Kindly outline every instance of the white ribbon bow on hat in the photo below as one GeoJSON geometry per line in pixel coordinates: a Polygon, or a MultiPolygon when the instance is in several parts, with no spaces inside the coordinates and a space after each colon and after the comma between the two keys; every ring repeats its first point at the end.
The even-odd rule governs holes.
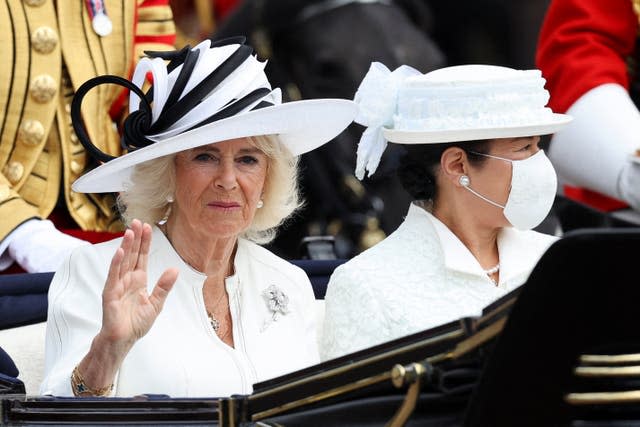
{"type": "Polygon", "coordinates": [[[398,90],[402,82],[408,77],[421,74],[418,70],[406,65],[401,66],[392,72],[384,65],[378,62],[373,62],[355,94],[354,100],[360,109],[354,121],[367,127],[363,133],[359,142],[357,152],[357,162],[355,174],[358,179],[363,180],[366,170],[370,177],[376,170],[387,144],[382,133],[382,126],[393,126],[393,119],[396,109],[398,90]]]}

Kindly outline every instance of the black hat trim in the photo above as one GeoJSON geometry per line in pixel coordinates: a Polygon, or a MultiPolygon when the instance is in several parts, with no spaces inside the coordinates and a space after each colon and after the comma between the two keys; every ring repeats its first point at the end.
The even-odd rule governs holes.
{"type": "Polygon", "coordinates": [[[149,133],[152,134],[163,132],[180,119],[202,101],[216,87],[243,63],[253,52],[252,48],[243,44],[228,58],[218,67],[214,70],[179,101],[165,109],[155,122],[149,129],[149,133]]]}

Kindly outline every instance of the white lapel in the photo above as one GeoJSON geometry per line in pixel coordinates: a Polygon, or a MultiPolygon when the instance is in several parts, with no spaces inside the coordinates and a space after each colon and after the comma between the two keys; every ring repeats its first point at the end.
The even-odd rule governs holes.
{"type": "MultiPolygon", "coordinates": [[[[517,285],[522,284],[522,276],[529,274],[543,253],[555,239],[553,236],[547,236],[531,231],[520,231],[510,227],[500,229],[497,240],[500,264],[499,287],[503,288],[509,282],[517,279],[517,285]]],[[[427,222],[433,226],[427,234],[435,232],[443,252],[446,270],[469,274],[480,277],[490,282],[482,267],[470,251],[450,229],[434,216],[423,208],[412,204],[406,219],[413,218],[414,222],[427,222]]]]}
{"type": "MultiPolygon", "coordinates": [[[[552,236],[543,235],[532,231],[520,231],[510,227],[502,228],[498,236],[497,242],[500,259],[500,283],[502,284],[517,278],[523,274],[527,276],[535,266],[543,253],[556,239],[552,236]]],[[[522,282],[522,278],[518,281],[522,282]]]]}
{"type": "Polygon", "coordinates": [[[446,269],[484,277],[488,278],[479,263],[469,250],[451,230],[433,215],[422,208],[412,204],[409,213],[425,219],[429,221],[436,233],[436,236],[439,240],[444,256],[445,265],[446,269]]]}

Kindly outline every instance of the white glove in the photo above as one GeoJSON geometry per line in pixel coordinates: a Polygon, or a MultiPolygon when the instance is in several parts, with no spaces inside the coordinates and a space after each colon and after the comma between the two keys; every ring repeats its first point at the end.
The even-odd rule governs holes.
{"type": "Polygon", "coordinates": [[[618,199],[622,199],[638,209],[639,194],[637,165],[631,165],[628,157],[640,147],[640,113],[629,97],[628,93],[623,86],[608,83],[594,88],[582,95],[566,112],[575,118],[568,126],[555,134],[549,152],[549,156],[560,178],[568,183],[593,190],[618,199]]]}
{"type": "Polygon", "coordinates": [[[47,220],[32,219],[27,221],[19,226],[6,237],[2,242],[8,253],[26,272],[33,273],[55,271],[76,247],[89,244],[89,242],[67,235],[57,230],[51,221],[47,220]]]}
{"type": "MultiPolygon", "coordinates": [[[[619,192],[625,201],[633,208],[638,211],[640,211],[640,163],[629,160],[622,170],[619,183],[619,192]]],[[[638,158],[638,162],[640,162],[640,158],[638,158]]]]}

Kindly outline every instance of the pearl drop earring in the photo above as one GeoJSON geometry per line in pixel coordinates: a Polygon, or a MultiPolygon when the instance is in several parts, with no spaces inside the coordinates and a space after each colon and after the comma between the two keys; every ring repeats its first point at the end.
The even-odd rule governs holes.
{"type": "Polygon", "coordinates": [[[159,225],[163,225],[167,222],[172,209],[172,205],[171,205],[174,201],[174,195],[170,194],[166,196],[166,201],[168,204],[168,206],[163,217],[157,224],[159,225]]]}
{"type": "Polygon", "coordinates": [[[464,175],[461,175],[459,179],[459,184],[463,186],[464,187],[468,187],[470,184],[470,180],[468,176],[464,175]]]}
{"type": "Polygon", "coordinates": [[[257,208],[259,209],[263,207],[264,205],[264,203],[262,199],[260,199],[257,203],[257,208]]]}

